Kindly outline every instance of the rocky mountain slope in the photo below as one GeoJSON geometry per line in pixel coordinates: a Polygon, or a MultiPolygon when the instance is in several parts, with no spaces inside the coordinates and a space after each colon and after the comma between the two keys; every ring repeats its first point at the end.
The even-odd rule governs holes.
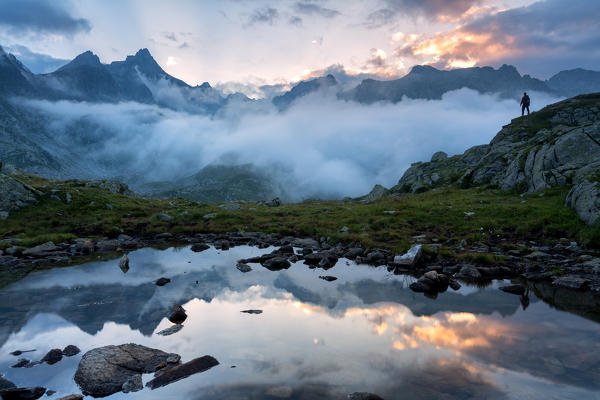
{"type": "Polygon", "coordinates": [[[443,185],[456,184],[464,187],[488,185],[502,189],[512,189],[525,193],[537,193],[556,186],[567,186],[571,188],[565,202],[566,206],[572,207],[588,225],[600,224],[600,93],[579,96],[556,103],[528,116],[517,118],[503,128],[488,145],[475,146],[462,154],[451,157],[442,152],[434,154],[430,162],[416,162],[406,171],[392,191],[397,192],[423,192],[443,185]]]}

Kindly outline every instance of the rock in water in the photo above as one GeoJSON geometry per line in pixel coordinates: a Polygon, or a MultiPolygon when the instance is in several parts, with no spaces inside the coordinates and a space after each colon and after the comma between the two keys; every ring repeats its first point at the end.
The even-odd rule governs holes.
{"type": "Polygon", "coordinates": [[[0,376],[0,390],[11,389],[16,388],[16,385],[10,381],[0,376]]]}
{"type": "Polygon", "coordinates": [[[236,268],[240,271],[244,273],[249,272],[253,269],[248,265],[244,263],[238,262],[236,266],[236,268]]]}
{"type": "Polygon", "coordinates": [[[4,400],[34,400],[39,398],[43,396],[46,391],[46,389],[42,387],[34,387],[32,388],[11,388],[0,390],[0,397],[4,400]]]}
{"type": "Polygon", "coordinates": [[[500,285],[499,290],[509,293],[517,295],[521,295],[525,293],[525,289],[520,285],[507,285],[505,286],[501,286],[500,285]]]}
{"type": "Polygon", "coordinates": [[[329,282],[337,280],[339,278],[332,276],[319,276],[319,278],[325,280],[329,282]]]}
{"type": "Polygon", "coordinates": [[[158,286],[162,286],[161,287],[172,281],[169,278],[161,277],[154,283],[158,286]]]}
{"type": "Polygon", "coordinates": [[[395,256],[394,259],[394,263],[404,266],[414,267],[418,263],[422,253],[422,245],[415,245],[410,248],[407,253],[403,255],[395,256]]]}
{"type": "Polygon", "coordinates": [[[194,252],[201,252],[210,248],[210,246],[206,244],[202,243],[198,244],[195,244],[191,246],[191,250],[194,252]]]}
{"type": "Polygon", "coordinates": [[[276,256],[262,262],[262,265],[266,268],[272,271],[278,271],[280,270],[289,268],[292,264],[284,257],[280,257],[276,256]]]}
{"type": "Polygon", "coordinates": [[[184,308],[180,305],[174,305],[170,310],[168,316],[168,318],[172,323],[179,324],[183,323],[186,319],[187,315],[184,308]]]}
{"type": "Polygon", "coordinates": [[[481,278],[481,274],[477,268],[475,266],[471,265],[463,265],[459,271],[459,272],[455,274],[455,277],[460,279],[469,280],[474,280],[479,279],[481,278]]]}
{"type": "Polygon", "coordinates": [[[63,355],[61,349],[52,349],[43,357],[41,361],[51,365],[56,363],[60,361],[61,360],[63,355]]]}
{"type": "Polygon", "coordinates": [[[197,373],[203,372],[219,364],[219,363],[214,357],[207,355],[194,359],[186,363],[162,369],[155,374],[155,378],[148,382],[146,386],[152,389],[164,386],[197,373]]]}
{"type": "Polygon", "coordinates": [[[174,325],[170,327],[160,331],[156,333],[157,335],[166,336],[171,335],[179,331],[183,328],[183,325],[179,324],[180,325],[174,325]]]}
{"type": "Polygon", "coordinates": [[[241,311],[242,313],[253,314],[260,314],[264,311],[256,309],[248,309],[250,310],[245,310],[241,311]]]}
{"type": "Polygon", "coordinates": [[[84,394],[99,397],[107,396],[123,390],[123,385],[129,380],[128,389],[136,387],[132,378],[139,376],[143,373],[155,372],[161,364],[170,362],[177,363],[180,359],[180,355],[167,353],[160,350],[130,343],[117,346],[110,345],[90,350],[84,354],[79,364],[74,378],[84,394]]]}
{"type": "Polygon", "coordinates": [[[80,353],[81,350],[76,346],[72,345],[68,345],[62,350],[62,354],[67,357],[70,357],[80,353]]]}
{"type": "Polygon", "coordinates": [[[72,394],[67,396],[59,398],[58,400],[83,400],[83,396],[78,394],[72,394]]]}
{"type": "Polygon", "coordinates": [[[124,272],[122,273],[127,273],[130,267],[129,266],[129,259],[127,254],[124,254],[120,260],[119,263],[119,268],[124,272]]]}

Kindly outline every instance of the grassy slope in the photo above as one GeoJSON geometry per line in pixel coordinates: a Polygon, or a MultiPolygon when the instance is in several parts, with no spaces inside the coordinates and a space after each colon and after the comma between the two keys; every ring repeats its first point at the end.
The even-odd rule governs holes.
{"type": "Polygon", "coordinates": [[[164,232],[191,234],[205,232],[257,231],[306,236],[322,236],[345,241],[355,241],[370,247],[381,247],[402,251],[408,249],[413,235],[426,234],[443,242],[451,237],[458,241],[465,239],[470,243],[506,238],[512,243],[521,240],[536,240],[550,244],[563,237],[576,240],[590,248],[600,249],[600,227],[587,227],[579,219],[574,211],[563,206],[567,189],[561,188],[545,191],[543,196],[536,195],[521,197],[513,192],[481,188],[460,189],[456,188],[444,188],[413,195],[391,196],[370,204],[346,201],[312,201],[273,208],[244,203],[241,211],[226,211],[218,208],[216,204],[199,204],[185,199],[146,199],[113,194],[99,188],[86,188],[79,181],[47,181],[35,176],[20,176],[19,179],[47,193],[52,189],[58,190],[57,195],[63,200],[68,190],[74,199],[70,204],[44,196],[38,204],[13,213],[6,221],[0,221],[0,238],[21,237],[25,247],[51,240],[58,242],[75,237],[114,237],[123,232],[133,236],[148,235],[164,232]],[[161,212],[173,217],[173,221],[162,221],[157,216],[161,212]],[[203,219],[206,213],[218,213],[215,219],[203,219]],[[346,236],[338,232],[344,225],[350,229],[346,236]],[[384,215],[383,210],[397,210],[396,215],[384,215]],[[476,213],[472,218],[464,219],[466,211],[476,213]],[[113,205],[112,209],[107,208],[106,203],[113,205]]]}

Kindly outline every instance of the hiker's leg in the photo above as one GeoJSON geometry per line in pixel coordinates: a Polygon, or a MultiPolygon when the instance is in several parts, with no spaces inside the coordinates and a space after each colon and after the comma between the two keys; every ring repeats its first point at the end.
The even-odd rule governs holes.
{"type": "Polygon", "coordinates": [[[525,105],[523,105],[522,108],[522,117],[524,115],[525,107],[525,105]]]}
{"type": "Polygon", "coordinates": [[[529,106],[527,106],[527,112],[529,116],[530,113],[529,106]]]}

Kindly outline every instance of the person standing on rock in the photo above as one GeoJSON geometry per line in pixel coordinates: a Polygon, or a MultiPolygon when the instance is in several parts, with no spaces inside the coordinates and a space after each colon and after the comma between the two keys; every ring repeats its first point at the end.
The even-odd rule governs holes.
{"type": "Polygon", "coordinates": [[[524,114],[525,109],[527,109],[527,113],[529,116],[530,112],[529,108],[530,104],[530,99],[526,92],[525,91],[521,101],[520,105],[522,106],[522,117],[524,114]]]}

